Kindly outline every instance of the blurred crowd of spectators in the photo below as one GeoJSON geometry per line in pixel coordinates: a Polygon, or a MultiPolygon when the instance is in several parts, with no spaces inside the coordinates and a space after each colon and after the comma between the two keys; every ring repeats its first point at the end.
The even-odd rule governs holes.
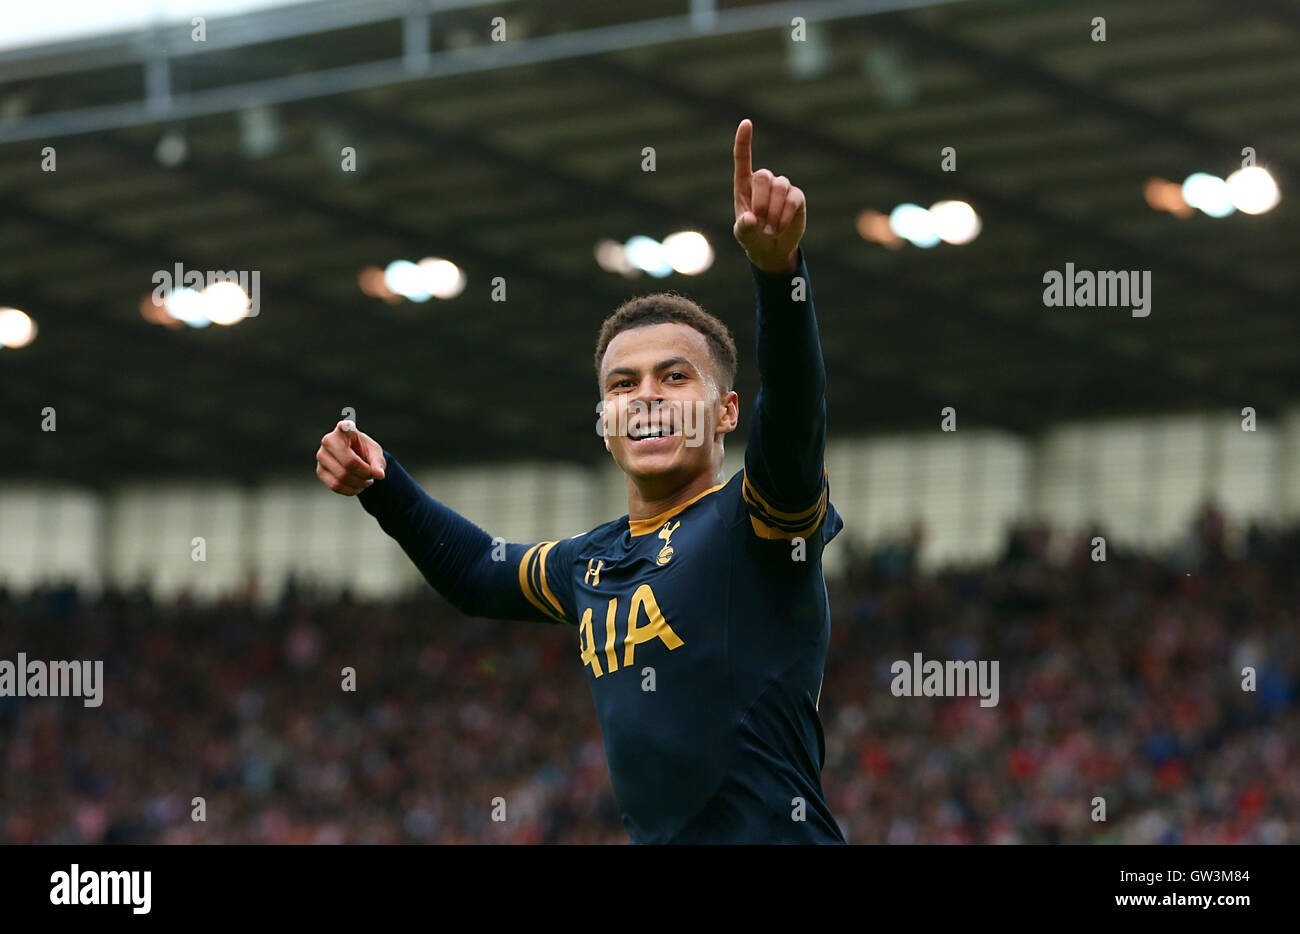
{"type": "MultiPolygon", "coordinates": [[[[1001,561],[925,574],[915,567],[922,530],[869,552],[856,552],[845,577],[831,584],[832,639],[820,706],[828,745],[822,782],[850,843],[1300,843],[1300,707],[1297,703],[1300,531],[1253,528],[1230,544],[1213,509],[1205,510],[1184,546],[1153,558],[1111,549],[1097,562],[1092,534],[1064,543],[1037,526],[1014,529],[1001,561]],[[893,660],[928,658],[998,660],[1000,704],[985,709],[976,698],[897,698],[889,690],[893,660]],[[1243,690],[1244,668],[1255,670],[1254,690],[1243,690]]],[[[104,659],[104,702],[96,709],[69,698],[0,698],[0,842],[321,843],[625,843],[573,629],[464,618],[427,589],[399,603],[320,600],[294,586],[274,608],[239,597],[204,607],[185,599],[160,607],[142,593],[108,592],[89,601],[68,587],[52,587],[18,597],[0,590],[0,659],[104,659]],[[343,691],[344,668],[355,670],[355,691],[343,691]],[[503,801],[506,821],[491,819],[503,801]]]]}

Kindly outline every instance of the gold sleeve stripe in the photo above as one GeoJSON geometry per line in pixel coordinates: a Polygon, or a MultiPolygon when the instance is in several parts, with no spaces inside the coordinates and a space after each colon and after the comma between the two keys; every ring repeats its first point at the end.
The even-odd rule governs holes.
{"type": "Polygon", "coordinates": [[[519,581],[521,592],[538,610],[549,617],[557,619],[562,622],[566,621],[561,613],[558,617],[538,596],[530,580],[531,572],[530,564],[535,552],[544,545],[553,545],[554,542],[537,544],[528,549],[521,560],[519,570],[519,581]]]}
{"type": "MultiPolygon", "coordinates": [[[[807,529],[810,523],[814,525],[819,520],[816,515],[807,517],[803,522],[786,522],[776,520],[755,508],[751,507],[750,514],[756,517],[766,525],[781,531],[799,535],[800,530],[807,529]]],[[[825,504],[827,497],[823,496],[817,507],[819,516],[825,504]]]]}
{"type": "Polygon", "coordinates": [[[534,545],[526,551],[520,562],[519,571],[519,583],[521,591],[526,598],[540,610],[546,609],[535,596],[528,578],[529,572],[529,566],[532,556],[541,545],[534,545]]]}
{"type": "Polygon", "coordinates": [[[537,563],[539,568],[542,594],[561,619],[566,618],[562,606],[548,584],[546,576],[546,561],[549,551],[555,546],[556,542],[548,542],[543,544],[538,555],[537,563]]]}
{"type": "MultiPolygon", "coordinates": [[[[773,508],[758,492],[749,480],[746,472],[744,476],[743,492],[746,500],[773,519],[783,522],[806,522],[808,517],[819,510],[821,505],[821,497],[808,508],[798,512],[784,512],[773,508]]],[[[823,472],[823,493],[828,483],[828,478],[825,466],[823,472]]]]}
{"type": "Polygon", "coordinates": [[[783,520],[774,518],[752,502],[747,501],[752,514],[761,520],[765,525],[794,534],[799,534],[799,531],[808,527],[810,521],[815,524],[818,520],[813,516],[822,512],[829,496],[829,487],[827,483],[823,488],[817,502],[808,513],[799,520],[783,520]]]}
{"type": "Polygon", "coordinates": [[[797,537],[806,537],[814,531],[822,521],[826,513],[827,501],[824,497],[816,518],[811,524],[798,529],[788,530],[772,526],[751,514],[750,519],[755,532],[761,539],[791,539],[797,537]]]}

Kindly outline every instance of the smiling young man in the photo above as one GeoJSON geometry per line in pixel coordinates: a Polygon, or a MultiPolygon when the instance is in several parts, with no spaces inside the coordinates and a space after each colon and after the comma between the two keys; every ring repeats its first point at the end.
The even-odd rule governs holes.
{"type": "Polygon", "coordinates": [[[824,798],[820,776],[826,750],[818,710],[830,622],[821,551],[844,525],[830,502],[824,459],[826,435],[825,374],[805,257],[799,245],[806,226],[805,194],[782,176],[751,168],[752,123],[746,119],[737,128],[734,150],[735,236],[748,256],[757,299],[757,357],[760,385],[743,468],[728,480],[723,475],[724,437],[738,426],[737,349],[725,325],[682,296],[664,293],[630,299],[603,323],[595,353],[605,445],[627,478],[628,514],[573,538],[529,544],[495,544],[491,536],[423,492],[386,449],[345,421],[322,440],[316,473],[331,489],[359,499],[440,593],[467,615],[573,625],[602,730],[611,781],[624,825],[634,843],[844,843],[824,798]]]}

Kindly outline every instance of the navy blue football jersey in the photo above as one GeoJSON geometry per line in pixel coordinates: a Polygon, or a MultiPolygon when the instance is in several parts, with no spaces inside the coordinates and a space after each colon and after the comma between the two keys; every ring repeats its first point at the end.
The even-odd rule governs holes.
{"type": "Polygon", "coordinates": [[[613,787],[625,826],[634,842],[843,842],[824,798],[820,778],[825,752],[818,706],[829,635],[829,608],[821,564],[822,549],[843,527],[824,486],[819,499],[800,516],[773,511],[740,471],[727,482],[656,518],[612,521],[576,538],[530,546],[521,555],[520,578],[525,595],[552,618],[577,626],[577,654],[583,664],[599,718],[613,787]]]}
{"type": "Polygon", "coordinates": [[[399,543],[436,590],[469,615],[567,624],[575,629],[575,658],[583,665],[598,714],[612,785],[623,823],[634,843],[844,843],[843,836],[824,798],[820,777],[826,751],[818,706],[829,640],[830,614],[822,564],[823,549],[844,527],[831,501],[825,463],[825,376],[804,251],[794,274],[770,274],[750,266],[756,289],[760,386],[742,470],[691,500],[652,518],[620,518],[570,538],[526,544],[503,543],[423,493],[388,451],[386,477],[358,495],[364,506],[399,543]]]}

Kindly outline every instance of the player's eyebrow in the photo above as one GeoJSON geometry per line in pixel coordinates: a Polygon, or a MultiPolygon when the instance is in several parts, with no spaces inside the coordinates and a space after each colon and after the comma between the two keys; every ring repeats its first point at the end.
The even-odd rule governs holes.
{"type": "MultiPolygon", "coordinates": [[[[685,357],[677,356],[662,361],[655,365],[653,369],[658,372],[671,367],[684,365],[694,370],[694,364],[685,357]]],[[[637,376],[636,370],[630,367],[616,367],[607,372],[604,383],[608,384],[609,380],[615,376],[637,376]]]]}

